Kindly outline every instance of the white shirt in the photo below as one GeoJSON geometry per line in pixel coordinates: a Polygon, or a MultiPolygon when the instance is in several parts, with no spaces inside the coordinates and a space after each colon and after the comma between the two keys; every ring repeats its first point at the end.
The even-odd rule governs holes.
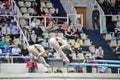
{"type": "Polygon", "coordinates": [[[10,27],[2,27],[2,34],[10,34],[10,27]]]}
{"type": "Polygon", "coordinates": [[[4,7],[5,3],[1,3],[3,4],[0,4],[0,9],[2,9],[4,7]]]}
{"type": "Polygon", "coordinates": [[[97,56],[103,56],[104,51],[102,50],[97,49],[95,53],[97,56]]]}
{"type": "Polygon", "coordinates": [[[30,24],[31,28],[32,28],[36,26],[36,24],[37,23],[33,22],[30,24]]]}
{"type": "Polygon", "coordinates": [[[12,55],[19,55],[19,54],[21,51],[21,49],[19,48],[12,48],[12,55]]]}

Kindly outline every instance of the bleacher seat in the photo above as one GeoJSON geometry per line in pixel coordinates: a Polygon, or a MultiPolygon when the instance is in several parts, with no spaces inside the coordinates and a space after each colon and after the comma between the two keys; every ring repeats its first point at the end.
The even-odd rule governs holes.
{"type": "Polygon", "coordinates": [[[96,68],[92,68],[92,73],[97,73],[97,69],[96,68]]]}
{"type": "Polygon", "coordinates": [[[109,33],[108,32],[105,36],[105,40],[108,41],[110,41],[112,38],[111,34],[109,33]]]}
{"type": "Polygon", "coordinates": [[[21,7],[20,9],[22,13],[24,13],[28,12],[26,7],[21,7]]]}
{"type": "Polygon", "coordinates": [[[50,14],[53,14],[55,10],[55,8],[50,8],[49,11],[50,14]]]}
{"type": "Polygon", "coordinates": [[[24,1],[20,1],[19,0],[18,5],[21,7],[25,6],[24,1]]]}
{"type": "Polygon", "coordinates": [[[95,47],[96,46],[92,45],[88,47],[90,48],[89,49],[91,53],[95,53],[95,47]]]}
{"type": "Polygon", "coordinates": [[[25,4],[26,7],[30,7],[31,6],[31,2],[26,1],[25,4]]]}
{"type": "Polygon", "coordinates": [[[53,6],[51,2],[47,2],[46,7],[50,8],[54,7],[53,6]]]}
{"type": "Polygon", "coordinates": [[[110,47],[114,48],[115,46],[116,48],[117,44],[116,40],[111,40],[110,43],[110,47]]]}
{"type": "Polygon", "coordinates": [[[80,59],[84,59],[84,55],[82,53],[78,53],[77,58],[80,59]]]}
{"type": "Polygon", "coordinates": [[[117,22],[118,21],[117,16],[112,16],[112,21],[117,22]]]}
{"type": "Polygon", "coordinates": [[[119,27],[120,29],[120,21],[116,23],[116,27],[119,27]]]}
{"type": "Polygon", "coordinates": [[[60,68],[63,73],[68,73],[67,70],[67,68],[66,67],[62,67],[60,68]]]}
{"type": "Polygon", "coordinates": [[[90,39],[85,39],[84,42],[84,46],[90,46],[91,44],[90,39]]]}
{"type": "Polygon", "coordinates": [[[87,35],[85,33],[81,33],[80,35],[82,40],[87,39],[87,35]]]}
{"type": "Polygon", "coordinates": [[[41,2],[41,7],[44,7],[42,8],[46,7],[46,6],[45,2],[41,2]]]}

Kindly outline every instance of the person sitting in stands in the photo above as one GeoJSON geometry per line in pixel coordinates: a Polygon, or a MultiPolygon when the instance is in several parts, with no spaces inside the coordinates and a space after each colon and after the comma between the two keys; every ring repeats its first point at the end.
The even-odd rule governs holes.
{"type": "Polygon", "coordinates": [[[1,29],[0,31],[0,41],[3,39],[1,38],[5,36],[3,35],[1,29]]]}
{"type": "Polygon", "coordinates": [[[103,59],[104,53],[104,52],[101,46],[99,46],[97,50],[96,48],[95,54],[93,55],[93,59],[103,59]]]}
{"type": "Polygon", "coordinates": [[[38,39],[37,35],[36,35],[34,30],[33,29],[31,33],[32,33],[30,36],[30,41],[29,42],[31,45],[36,44],[38,39]]]}
{"type": "Polygon", "coordinates": [[[65,33],[66,29],[67,30],[69,26],[66,21],[65,23],[64,21],[64,23],[61,27],[61,32],[64,33],[65,33]]]}
{"type": "Polygon", "coordinates": [[[120,45],[116,47],[115,53],[118,57],[120,60],[120,45]]]}
{"type": "MultiPolygon", "coordinates": [[[[22,50],[21,48],[21,52],[20,55],[23,56],[29,56],[29,52],[27,48],[27,46],[28,45],[24,44],[22,50]]],[[[28,61],[28,58],[25,58],[23,59],[25,63],[26,62],[28,61]]]]}
{"type": "Polygon", "coordinates": [[[0,41],[0,48],[4,48],[4,45],[8,45],[10,43],[6,40],[4,39],[6,38],[2,37],[2,41],[0,41]]]}
{"type": "Polygon", "coordinates": [[[35,18],[33,18],[32,22],[30,24],[30,28],[31,28],[35,27],[37,23],[36,24],[37,19],[35,18]]]}
{"type": "Polygon", "coordinates": [[[17,26],[17,24],[15,20],[14,19],[13,17],[8,23],[8,25],[9,27],[11,23],[13,26],[17,26]]]}
{"type": "MultiPolygon", "coordinates": [[[[14,56],[20,56],[21,50],[22,49],[18,47],[18,44],[14,44],[14,48],[13,46],[11,55],[14,56]]],[[[13,62],[20,62],[20,58],[18,59],[19,58],[15,58],[14,57],[13,62]]]]}
{"type": "Polygon", "coordinates": [[[9,45],[4,45],[4,48],[2,50],[2,54],[0,55],[5,56],[6,56],[7,62],[10,63],[10,59],[11,49],[7,46],[9,45]]]}
{"type": "MultiPolygon", "coordinates": [[[[51,15],[55,17],[60,17],[60,12],[58,8],[55,8],[55,10],[53,14],[51,15]]],[[[56,24],[57,22],[58,24],[59,20],[58,18],[54,18],[53,20],[56,24]]]]}
{"type": "Polygon", "coordinates": [[[4,35],[9,35],[10,33],[10,26],[9,28],[7,23],[5,23],[1,30],[3,35],[6,36],[4,35]]]}
{"type": "Polygon", "coordinates": [[[37,25],[31,29],[34,30],[36,35],[38,36],[36,37],[43,37],[43,32],[41,28],[37,25]]]}
{"type": "Polygon", "coordinates": [[[59,29],[58,28],[53,22],[54,21],[50,21],[47,27],[48,34],[49,32],[53,32],[57,30],[55,29],[59,29]]]}
{"type": "Polygon", "coordinates": [[[76,25],[75,26],[77,30],[77,34],[83,33],[84,31],[83,32],[83,27],[80,23],[79,18],[76,22],[76,25]]]}
{"type": "Polygon", "coordinates": [[[20,37],[19,36],[18,28],[15,26],[11,24],[10,24],[9,28],[10,26],[10,36],[12,39],[13,41],[14,37],[16,38],[20,37]]]}
{"type": "Polygon", "coordinates": [[[74,35],[73,37],[71,29],[69,26],[67,30],[65,30],[65,37],[68,39],[74,39],[74,35]]]}
{"type": "Polygon", "coordinates": [[[80,45],[80,41],[81,40],[77,39],[74,44],[74,50],[76,54],[77,55],[81,50],[80,49],[81,43],[80,45]]]}

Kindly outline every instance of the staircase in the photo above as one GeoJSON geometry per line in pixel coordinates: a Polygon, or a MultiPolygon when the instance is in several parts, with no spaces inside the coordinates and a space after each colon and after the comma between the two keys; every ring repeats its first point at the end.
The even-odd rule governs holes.
{"type": "Polygon", "coordinates": [[[101,34],[100,34],[99,30],[86,30],[86,33],[93,43],[93,46],[94,44],[97,49],[100,45],[103,49],[104,51],[104,59],[109,60],[116,60],[117,58],[117,57],[113,52],[113,51],[109,46],[107,41],[105,41],[105,40],[101,34]]]}
{"type": "MultiPolygon", "coordinates": [[[[86,30],[86,33],[91,40],[93,44],[93,46],[94,44],[97,49],[100,45],[103,49],[104,51],[104,59],[107,60],[117,60],[118,58],[117,57],[113,52],[113,51],[109,46],[107,41],[105,41],[105,40],[102,35],[101,35],[99,30],[86,30]]],[[[112,69],[112,73],[117,73],[117,68],[110,68],[112,69]]]]}
{"type": "Polygon", "coordinates": [[[59,9],[61,17],[66,17],[67,15],[65,11],[60,2],[60,0],[51,0],[51,2],[52,2],[54,7],[59,9]]]}

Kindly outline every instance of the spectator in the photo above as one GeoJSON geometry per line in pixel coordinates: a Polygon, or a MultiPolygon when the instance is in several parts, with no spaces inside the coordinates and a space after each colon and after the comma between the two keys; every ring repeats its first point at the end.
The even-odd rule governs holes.
{"type": "Polygon", "coordinates": [[[36,2],[34,3],[37,3],[36,11],[38,11],[41,5],[40,2],[41,4],[41,0],[35,0],[36,2]]]}
{"type": "Polygon", "coordinates": [[[6,38],[2,37],[2,41],[0,41],[0,48],[4,48],[4,46],[9,44],[10,43],[6,40],[4,39],[6,38]]]}
{"type": "Polygon", "coordinates": [[[0,41],[3,39],[1,38],[5,36],[3,35],[1,29],[0,31],[0,41]]]}
{"type": "Polygon", "coordinates": [[[52,16],[59,17],[60,15],[59,9],[57,8],[56,8],[53,14],[52,15],[52,16]]]}
{"type": "Polygon", "coordinates": [[[38,36],[36,37],[43,37],[43,32],[41,28],[37,25],[31,29],[34,30],[36,35],[38,36]]]}
{"type": "Polygon", "coordinates": [[[79,20],[77,20],[76,23],[75,28],[76,26],[77,32],[78,34],[83,33],[83,26],[81,25],[79,20]]]}
{"type": "Polygon", "coordinates": [[[7,62],[10,63],[10,59],[11,49],[7,46],[9,45],[4,45],[4,48],[2,50],[2,56],[6,56],[7,62]]]}
{"type": "Polygon", "coordinates": [[[110,2],[108,0],[104,0],[103,4],[102,5],[103,11],[104,9],[105,14],[109,14],[109,10],[111,6],[110,2]]]}
{"type": "Polygon", "coordinates": [[[72,35],[75,39],[80,38],[80,33],[78,32],[76,27],[72,27],[72,35]]]}
{"type": "Polygon", "coordinates": [[[57,30],[55,29],[59,29],[58,28],[53,22],[54,21],[50,21],[47,27],[47,31],[49,32],[53,32],[57,30]]]}
{"type": "Polygon", "coordinates": [[[46,13],[42,15],[44,18],[42,22],[46,23],[46,26],[48,26],[50,20],[51,14],[47,13],[46,13]]]}
{"type": "Polygon", "coordinates": [[[29,50],[28,52],[27,46],[28,45],[24,44],[22,50],[21,48],[21,52],[20,55],[23,56],[28,56],[29,54],[29,50]]]}
{"type": "Polygon", "coordinates": [[[93,57],[93,59],[103,59],[104,55],[104,52],[101,46],[99,46],[98,49],[97,48],[93,57]]]}
{"type": "Polygon", "coordinates": [[[19,36],[18,28],[15,26],[11,24],[10,25],[10,36],[12,39],[13,41],[14,37],[16,38],[20,37],[19,36]]]}
{"type": "Polygon", "coordinates": [[[34,1],[32,1],[31,5],[31,9],[32,8],[36,10],[37,8],[37,3],[34,1]]]}
{"type": "MultiPolygon", "coordinates": [[[[11,56],[20,56],[21,50],[18,46],[18,44],[14,44],[14,48],[13,46],[11,56]]],[[[20,58],[13,58],[13,62],[15,63],[18,62],[22,62],[22,59],[20,58]]]]}
{"type": "Polygon", "coordinates": [[[9,28],[7,23],[6,22],[2,28],[2,33],[5,37],[5,35],[9,35],[10,33],[10,26],[9,28]]]}
{"type": "Polygon", "coordinates": [[[100,16],[99,11],[97,8],[96,4],[94,7],[94,10],[92,12],[92,18],[93,28],[95,31],[95,23],[100,31],[99,17],[100,16]]]}
{"type": "Polygon", "coordinates": [[[64,34],[66,30],[67,30],[69,26],[66,21],[61,27],[61,30],[64,34]]]}
{"type": "Polygon", "coordinates": [[[36,23],[37,19],[35,18],[33,18],[32,22],[30,24],[30,28],[32,28],[36,26],[36,23]]]}
{"type": "Polygon", "coordinates": [[[81,40],[77,39],[74,44],[74,50],[76,54],[77,55],[81,50],[80,49],[81,43],[80,45],[80,41],[81,40]]]}
{"type": "Polygon", "coordinates": [[[12,23],[12,25],[17,27],[17,24],[15,20],[13,19],[15,18],[10,18],[12,19],[8,22],[8,25],[9,27],[12,23]]]}
{"type": "Polygon", "coordinates": [[[32,30],[32,32],[30,36],[30,40],[29,43],[32,44],[36,44],[38,39],[37,35],[36,35],[34,30],[32,30]]]}
{"type": "Polygon", "coordinates": [[[116,47],[115,53],[118,57],[120,60],[120,45],[116,47]]]}
{"type": "Polygon", "coordinates": [[[45,37],[42,43],[43,46],[45,50],[48,50],[49,46],[48,45],[48,39],[46,38],[45,40],[45,37]]]}
{"type": "Polygon", "coordinates": [[[120,6],[120,0],[116,0],[115,6],[117,10],[117,14],[119,12],[120,6]]]}
{"type": "Polygon", "coordinates": [[[14,47],[12,49],[12,54],[10,55],[15,56],[19,56],[21,52],[21,50],[18,46],[18,44],[14,44],[14,47]]]}
{"type": "Polygon", "coordinates": [[[0,9],[2,9],[4,7],[5,3],[4,3],[0,0],[0,9]]]}
{"type": "MultiPolygon", "coordinates": [[[[90,56],[85,56],[85,60],[84,58],[83,63],[91,63],[90,60],[91,60],[90,56]]],[[[91,73],[92,71],[92,66],[86,66],[87,70],[87,73],[91,73]]]]}
{"type": "MultiPolygon", "coordinates": [[[[23,56],[28,56],[29,54],[29,52],[27,48],[27,45],[24,44],[22,50],[21,48],[21,52],[20,55],[23,56]]],[[[25,58],[23,59],[25,63],[28,61],[28,58],[25,58]]]]}
{"type": "MultiPolygon", "coordinates": [[[[52,15],[54,17],[60,17],[60,13],[58,8],[57,7],[52,15]]],[[[53,21],[56,23],[58,23],[59,19],[58,18],[54,18],[53,21]]]]}
{"type": "Polygon", "coordinates": [[[43,7],[39,7],[39,9],[37,11],[37,16],[40,16],[45,15],[45,11],[44,11],[43,7]]]}
{"type": "Polygon", "coordinates": [[[74,38],[72,34],[71,28],[69,26],[67,30],[65,30],[65,37],[68,39],[74,39],[74,38]]]}
{"type": "Polygon", "coordinates": [[[110,9],[110,14],[115,15],[117,14],[117,10],[115,6],[115,3],[112,3],[110,9]]]}
{"type": "Polygon", "coordinates": [[[35,61],[33,56],[31,56],[29,61],[26,63],[26,67],[28,68],[28,72],[30,73],[34,73],[38,72],[38,65],[36,61],[35,61]]]}
{"type": "Polygon", "coordinates": [[[1,14],[6,15],[8,15],[8,11],[6,10],[6,6],[4,5],[2,9],[0,9],[1,14]]]}

